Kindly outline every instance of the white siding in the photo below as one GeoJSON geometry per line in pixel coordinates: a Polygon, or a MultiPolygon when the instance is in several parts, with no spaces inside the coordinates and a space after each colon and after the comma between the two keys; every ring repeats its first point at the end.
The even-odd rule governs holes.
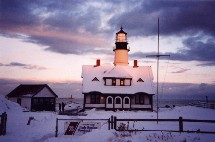
{"type": "Polygon", "coordinates": [[[33,97],[55,97],[49,89],[45,87],[44,89],[43,89],[38,93],[33,97]]]}
{"type": "Polygon", "coordinates": [[[151,108],[151,105],[131,105],[131,108],[151,108]]]}
{"type": "Polygon", "coordinates": [[[101,107],[99,108],[104,107],[105,107],[105,104],[85,104],[85,107],[96,107],[94,108],[101,107]]]}
{"type": "MultiPolygon", "coordinates": [[[[30,110],[31,108],[31,98],[21,98],[21,106],[30,110]]],[[[15,97],[13,98],[9,98],[9,100],[14,102],[17,103],[17,99],[19,98],[15,97]]]]}
{"type": "Polygon", "coordinates": [[[21,98],[21,106],[30,110],[31,108],[31,98],[21,98]]]}
{"type": "Polygon", "coordinates": [[[130,85],[130,79],[125,79],[125,85],[130,85]]]}
{"type": "Polygon", "coordinates": [[[146,101],[143,103],[147,105],[150,104],[149,98],[146,94],[144,100],[146,101]]]}
{"type": "Polygon", "coordinates": [[[106,79],[106,85],[112,85],[112,80],[110,79],[106,79]]]}
{"type": "Polygon", "coordinates": [[[10,101],[17,103],[17,98],[9,98],[10,101]]]}
{"type": "Polygon", "coordinates": [[[119,86],[120,86],[120,79],[116,79],[116,85],[119,86]]]}
{"type": "Polygon", "coordinates": [[[90,104],[90,95],[86,95],[86,104],[90,104]]]}

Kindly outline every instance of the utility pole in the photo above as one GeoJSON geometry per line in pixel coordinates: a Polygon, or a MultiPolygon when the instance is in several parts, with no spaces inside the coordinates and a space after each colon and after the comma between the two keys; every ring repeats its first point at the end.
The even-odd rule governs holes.
{"type": "Polygon", "coordinates": [[[158,48],[157,55],[149,55],[145,57],[157,57],[157,102],[156,100],[157,106],[157,124],[158,122],[158,110],[159,108],[158,103],[159,89],[159,58],[162,56],[168,56],[168,57],[171,55],[161,55],[159,51],[159,17],[158,20],[158,48]]]}

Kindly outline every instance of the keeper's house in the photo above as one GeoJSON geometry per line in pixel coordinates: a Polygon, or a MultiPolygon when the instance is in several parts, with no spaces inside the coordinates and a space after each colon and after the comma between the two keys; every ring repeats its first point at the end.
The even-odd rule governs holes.
{"type": "Polygon", "coordinates": [[[127,33],[121,29],[116,35],[116,39],[115,46],[113,50],[115,52],[114,65],[101,65],[99,60],[97,60],[96,65],[83,65],[82,68],[83,87],[84,101],[83,105],[84,109],[91,108],[99,108],[107,110],[148,110],[153,111],[153,97],[154,93],[153,86],[153,77],[152,70],[150,66],[138,66],[137,60],[134,60],[134,64],[131,66],[128,65],[128,53],[130,50],[127,46],[127,33]]]}
{"type": "Polygon", "coordinates": [[[21,84],[13,90],[7,95],[6,96],[8,99],[21,105],[21,106],[26,108],[32,111],[55,111],[56,98],[58,97],[50,87],[46,84],[31,84],[25,85],[21,84]]]}

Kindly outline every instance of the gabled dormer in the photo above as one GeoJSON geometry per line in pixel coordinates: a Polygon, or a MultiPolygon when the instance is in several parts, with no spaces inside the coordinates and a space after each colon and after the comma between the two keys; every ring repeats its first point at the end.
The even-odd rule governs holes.
{"type": "Polygon", "coordinates": [[[139,82],[144,82],[142,78],[140,78],[136,81],[139,82]]]}
{"type": "Polygon", "coordinates": [[[96,77],[91,81],[99,81],[97,77],[96,77]]]}

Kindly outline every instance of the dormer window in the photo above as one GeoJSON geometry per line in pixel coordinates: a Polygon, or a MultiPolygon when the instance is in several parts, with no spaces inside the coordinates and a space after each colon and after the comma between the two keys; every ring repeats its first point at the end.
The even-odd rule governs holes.
{"type": "Polygon", "coordinates": [[[116,79],[112,79],[112,86],[116,86],[116,79]]]}
{"type": "Polygon", "coordinates": [[[129,78],[116,78],[108,77],[104,77],[104,85],[107,86],[131,86],[131,80],[133,79],[129,78]]]}
{"type": "Polygon", "coordinates": [[[125,84],[125,80],[124,79],[120,79],[120,86],[124,86],[125,84]]]}
{"type": "Polygon", "coordinates": [[[136,81],[139,82],[145,82],[140,78],[136,81]]]}
{"type": "Polygon", "coordinates": [[[95,77],[92,81],[99,81],[98,78],[95,77]]]}

